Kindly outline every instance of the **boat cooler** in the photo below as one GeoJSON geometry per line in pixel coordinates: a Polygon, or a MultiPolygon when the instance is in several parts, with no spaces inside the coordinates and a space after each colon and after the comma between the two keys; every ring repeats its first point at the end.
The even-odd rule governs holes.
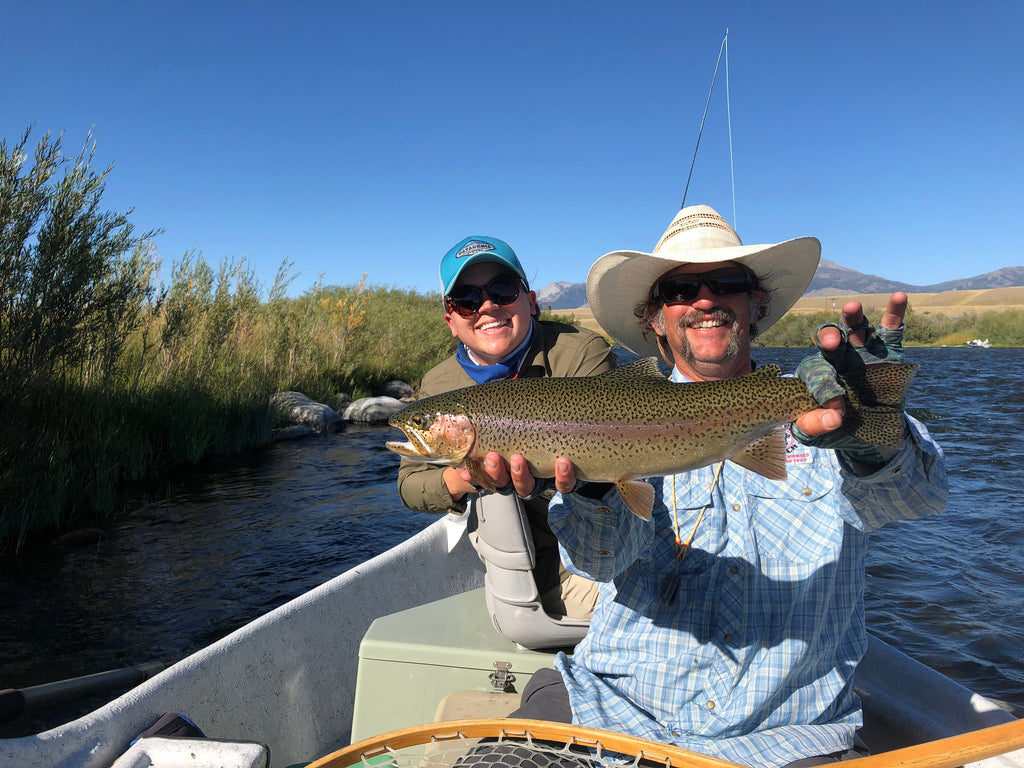
{"type": "Polygon", "coordinates": [[[503,717],[518,706],[521,691],[536,669],[553,666],[555,651],[529,651],[498,635],[489,617],[483,588],[378,618],[371,624],[360,645],[351,739],[353,743],[389,731],[441,720],[503,717]]]}

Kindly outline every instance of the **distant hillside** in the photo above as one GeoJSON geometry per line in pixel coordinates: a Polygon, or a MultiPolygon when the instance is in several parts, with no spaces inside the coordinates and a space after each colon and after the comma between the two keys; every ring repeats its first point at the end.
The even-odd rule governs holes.
{"type": "MultiPolygon", "coordinates": [[[[826,259],[822,259],[808,289],[803,296],[809,297],[856,294],[887,294],[897,291],[912,293],[939,293],[947,291],[978,290],[1024,286],[1024,266],[1009,267],[973,277],[933,284],[919,285],[890,280],[879,276],[862,273],[842,266],[826,259]]],[[[587,306],[585,283],[555,282],[537,290],[538,305],[543,309],[574,309],[587,306]]]]}
{"type": "Polygon", "coordinates": [[[995,288],[1024,286],[1024,267],[1007,267],[977,277],[944,282],[927,286],[924,290],[928,292],[940,292],[952,290],[983,290],[995,288]]]}
{"type": "Polygon", "coordinates": [[[556,282],[547,285],[537,291],[537,304],[543,310],[548,308],[555,309],[573,309],[587,305],[586,287],[585,283],[556,282]]]}
{"type": "Polygon", "coordinates": [[[890,293],[897,291],[909,292],[921,289],[910,284],[886,279],[876,275],[865,274],[842,266],[826,259],[822,259],[804,296],[825,296],[838,294],[855,293],[861,294],[890,293]]]}
{"type": "Polygon", "coordinates": [[[912,293],[937,293],[953,290],[982,290],[1005,287],[1024,286],[1024,267],[1009,267],[974,277],[954,280],[935,284],[912,284],[889,280],[879,276],[861,273],[823,258],[804,296],[827,296],[835,294],[868,294],[901,291],[912,293]]]}

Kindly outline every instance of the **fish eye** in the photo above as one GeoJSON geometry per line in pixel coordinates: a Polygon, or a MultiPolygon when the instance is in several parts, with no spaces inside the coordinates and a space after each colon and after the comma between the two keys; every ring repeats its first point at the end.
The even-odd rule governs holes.
{"type": "Polygon", "coordinates": [[[412,417],[411,422],[413,426],[420,429],[424,428],[428,425],[428,421],[425,415],[419,414],[412,417]]]}

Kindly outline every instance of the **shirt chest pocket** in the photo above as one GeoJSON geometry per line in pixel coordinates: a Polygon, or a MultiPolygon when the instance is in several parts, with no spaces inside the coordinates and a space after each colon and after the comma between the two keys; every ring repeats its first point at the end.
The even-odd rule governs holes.
{"type": "Polygon", "coordinates": [[[835,488],[831,473],[815,467],[790,468],[787,481],[778,482],[759,477],[753,478],[748,489],[752,527],[758,553],[763,560],[810,564],[834,558],[842,546],[844,525],[834,503],[835,488]]]}

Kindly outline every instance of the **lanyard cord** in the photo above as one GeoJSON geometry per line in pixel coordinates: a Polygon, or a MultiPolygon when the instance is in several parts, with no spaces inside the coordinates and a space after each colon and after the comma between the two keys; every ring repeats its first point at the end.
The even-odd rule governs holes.
{"type": "MultiPolygon", "coordinates": [[[[682,562],[689,552],[698,528],[706,510],[711,502],[706,503],[700,510],[692,532],[688,540],[683,542],[680,535],[676,496],[676,475],[672,475],[672,495],[673,517],[675,532],[675,542],[677,550],[677,561],[682,562]]],[[[721,461],[716,467],[710,491],[712,496],[716,490],[725,462],[721,461]]]]}

